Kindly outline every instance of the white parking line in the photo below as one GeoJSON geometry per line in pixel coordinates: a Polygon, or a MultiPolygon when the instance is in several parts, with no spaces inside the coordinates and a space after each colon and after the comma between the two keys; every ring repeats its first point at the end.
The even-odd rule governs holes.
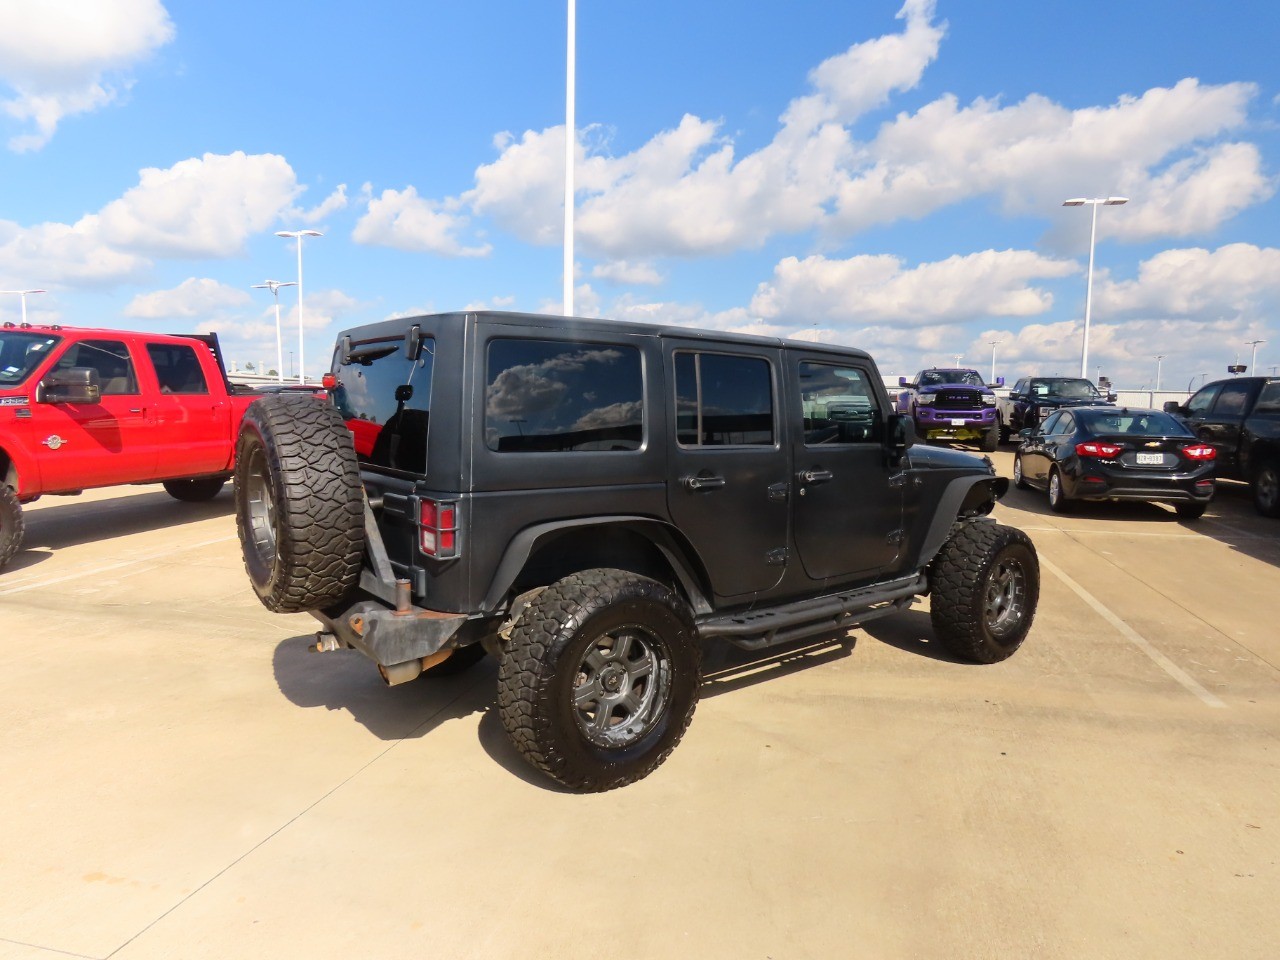
{"type": "Polygon", "coordinates": [[[30,582],[6,588],[0,588],[0,597],[53,585],[82,577],[91,572],[95,575],[108,571],[127,567],[184,552],[236,539],[235,535],[223,537],[192,543],[169,549],[136,556],[124,561],[103,565],[82,565],[72,572],[58,576],[30,582]]]}
{"type": "Polygon", "coordinates": [[[1093,609],[1184,688],[1196,696],[1208,706],[1216,708],[1225,708],[1226,704],[1206,689],[1163,654],[1125,622],[1053,563],[1041,556],[1040,564],[1052,572],[1093,609]]]}

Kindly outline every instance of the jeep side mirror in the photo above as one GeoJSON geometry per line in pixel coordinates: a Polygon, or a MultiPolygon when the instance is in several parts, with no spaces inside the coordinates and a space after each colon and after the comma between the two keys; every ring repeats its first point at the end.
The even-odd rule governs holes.
{"type": "Polygon", "coordinates": [[[910,384],[905,376],[900,376],[898,382],[900,387],[906,387],[910,384]]]}
{"type": "Polygon", "coordinates": [[[98,374],[94,368],[73,367],[51,372],[40,381],[37,391],[37,403],[48,403],[95,404],[101,401],[101,389],[98,374]]]}
{"type": "Polygon", "coordinates": [[[888,453],[891,457],[901,457],[909,447],[914,444],[915,436],[915,428],[911,416],[895,413],[888,416],[886,422],[886,437],[885,446],[888,453]]]}

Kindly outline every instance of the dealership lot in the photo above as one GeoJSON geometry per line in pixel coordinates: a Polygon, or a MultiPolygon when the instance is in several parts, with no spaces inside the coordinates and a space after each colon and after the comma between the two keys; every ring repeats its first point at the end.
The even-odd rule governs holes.
{"type": "MultiPolygon", "coordinates": [[[[157,487],[112,489],[30,505],[26,546],[0,578],[0,766],[0,957],[551,957],[601,953],[645,957],[1260,957],[1274,954],[1274,905],[1280,895],[1280,523],[1256,517],[1243,487],[1225,485],[1204,519],[1189,524],[1150,504],[1082,506],[1072,516],[1051,515],[1041,494],[1011,490],[997,515],[1031,534],[1044,563],[1040,614],[1024,649],[999,666],[954,664],[931,651],[926,609],[763,657],[711,648],[701,702],[685,742],[652,777],[620,791],[582,797],[547,788],[508,746],[493,710],[496,668],[388,689],[357,653],[308,653],[314,620],[268,614],[252,595],[240,563],[228,491],[208,505],[177,504],[157,487]]],[[[1013,459],[1007,448],[994,456],[1006,477],[1013,459]]]]}

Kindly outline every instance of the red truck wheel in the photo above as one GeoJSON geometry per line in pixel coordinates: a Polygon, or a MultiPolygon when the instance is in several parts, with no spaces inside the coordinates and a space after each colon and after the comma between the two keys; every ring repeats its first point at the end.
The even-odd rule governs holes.
{"type": "Polygon", "coordinates": [[[14,490],[0,482],[0,569],[4,566],[18,550],[23,537],[24,525],[20,503],[14,490]]]}
{"type": "Polygon", "coordinates": [[[358,582],[365,541],[363,491],[351,434],[336,409],[311,397],[275,395],[256,400],[245,414],[237,443],[235,485],[237,527],[248,576],[264,606],[275,612],[298,612],[327,607],[341,600],[358,582]],[[290,491],[304,491],[302,496],[290,496],[290,491]]]}

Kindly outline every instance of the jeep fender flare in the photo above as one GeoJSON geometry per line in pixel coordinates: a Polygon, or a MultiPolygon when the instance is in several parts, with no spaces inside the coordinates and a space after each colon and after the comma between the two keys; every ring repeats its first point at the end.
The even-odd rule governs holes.
{"type": "Polygon", "coordinates": [[[583,530],[595,527],[621,527],[635,533],[651,543],[662,555],[678,580],[695,613],[709,613],[712,608],[709,599],[709,580],[696,552],[670,524],[648,517],[632,515],[611,515],[550,522],[530,526],[513,537],[496,571],[480,607],[485,613],[496,614],[502,612],[507,595],[537,547],[548,538],[568,530],[583,530]]]}
{"type": "Polygon", "coordinates": [[[990,507],[1008,491],[1009,483],[1008,478],[993,476],[969,476],[952,479],[939,499],[931,523],[911,567],[918,569],[928,565],[938,553],[948,538],[955,523],[963,519],[965,515],[974,516],[990,513],[990,507]]]}

